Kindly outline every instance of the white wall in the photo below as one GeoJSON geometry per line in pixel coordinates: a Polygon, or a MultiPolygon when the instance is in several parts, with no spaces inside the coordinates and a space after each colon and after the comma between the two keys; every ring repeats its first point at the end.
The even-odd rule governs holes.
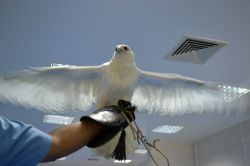
{"type": "Polygon", "coordinates": [[[196,166],[250,166],[250,120],[247,120],[229,128],[221,132],[217,133],[202,140],[194,144],[194,148],[196,152],[196,166]]]}
{"type": "MultiPolygon", "coordinates": [[[[161,140],[160,142],[157,142],[157,147],[165,154],[166,154],[169,160],[170,164],[170,166],[194,166],[194,156],[193,145],[188,143],[174,143],[161,140]]],[[[151,151],[154,153],[152,153],[155,157],[156,160],[160,166],[166,166],[166,162],[158,153],[151,151]]],[[[155,164],[152,164],[152,166],[155,166],[155,164]]]]}
{"type": "MultiPolygon", "coordinates": [[[[162,140],[159,142],[157,142],[157,147],[162,150],[162,152],[166,154],[170,161],[170,166],[250,166],[250,119],[240,123],[227,129],[208,137],[193,144],[189,143],[175,143],[162,140]]],[[[118,165],[113,163],[110,161],[102,161],[101,162],[81,161],[83,162],[75,161],[67,161],[62,162],[60,161],[52,163],[44,164],[40,164],[45,166],[74,165],[93,165],[97,166],[112,165],[118,165]]],[[[138,161],[126,165],[131,166],[155,166],[151,160],[145,157],[138,161]]],[[[166,166],[166,162],[160,155],[153,151],[151,151],[160,166],[166,166]]]]}
{"type": "MultiPolygon", "coordinates": [[[[192,144],[186,143],[177,143],[169,142],[162,140],[159,142],[157,142],[157,147],[162,150],[162,152],[166,154],[170,161],[170,166],[194,166],[194,153],[192,144]]],[[[155,166],[152,161],[147,155],[143,155],[136,160],[131,163],[127,164],[115,164],[110,160],[105,160],[103,159],[98,161],[78,160],[71,160],[59,161],[43,164],[39,164],[39,166],[66,166],[70,165],[77,166],[116,166],[120,165],[133,166],[155,166]]],[[[166,162],[159,154],[152,151],[152,153],[160,166],[166,166],[166,162]]]]}

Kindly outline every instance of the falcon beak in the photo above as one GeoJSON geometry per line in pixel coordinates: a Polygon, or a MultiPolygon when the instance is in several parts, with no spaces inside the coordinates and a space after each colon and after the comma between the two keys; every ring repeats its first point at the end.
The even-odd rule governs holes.
{"type": "Polygon", "coordinates": [[[115,47],[115,52],[119,54],[121,54],[122,50],[118,48],[118,46],[115,47]]]}

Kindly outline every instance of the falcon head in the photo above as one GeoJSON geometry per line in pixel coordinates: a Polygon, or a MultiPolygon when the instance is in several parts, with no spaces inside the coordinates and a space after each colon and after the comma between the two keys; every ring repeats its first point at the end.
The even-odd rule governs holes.
{"type": "Polygon", "coordinates": [[[114,54],[117,56],[127,56],[125,55],[130,56],[132,55],[133,57],[133,52],[132,51],[129,47],[129,46],[124,44],[120,44],[120,45],[115,46],[115,50],[114,54]]]}
{"type": "Polygon", "coordinates": [[[115,51],[112,58],[110,62],[112,64],[116,64],[116,66],[120,66],[124,68],[125,67],[133,67],[133,69],[136,65],[135,64],[135,60],[133,51],[129,48],[129,46],[124,44],[120,44],[120,45],[115,46],[115,51]]]}
{"type": "Polygon", "coordinates": [[[127,53],[131,51],[131,50],[128,45],[122,44],[120,45],[115,46],[115,53],[122,54],[123,53],[127,53]]]}
{"type": "Polygon", "coordinates": [[[113,58],[117,60],[121,60],[125,62],[128,61],[134,61],[134,56],[133,52],[128,45],[122,44],[115,46],[115,50],[113,58]]]}

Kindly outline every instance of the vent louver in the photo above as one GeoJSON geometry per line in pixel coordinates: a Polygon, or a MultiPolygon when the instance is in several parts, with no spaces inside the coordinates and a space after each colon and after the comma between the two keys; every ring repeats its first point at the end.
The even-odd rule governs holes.
{"type": "Polygon", "coordinates": [[[222,41],[215,40],[197,37],[191,36],[184,36],[184,37],[178,45],[169,53],[167,57],[168,59],[180,61],[185,62],[201,64],[205,63],[205,61],[209,58],[217,51],[223,46],[227,44],[226,42],[222,41]]]}

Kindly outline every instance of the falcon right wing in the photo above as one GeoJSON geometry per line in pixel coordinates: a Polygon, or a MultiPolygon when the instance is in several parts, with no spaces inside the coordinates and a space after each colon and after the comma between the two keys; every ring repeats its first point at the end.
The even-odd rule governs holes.
{"type": "Polygon", "coordinates": [[[33,68],[29,70],[20,71],[11,73],[0,74],[0,101],[7,102],[14,104],[18,104],[27,107],[35,108],[47,112],[55,112],[60,113],[73,111],[86,110],[90,108],[96,97],[96,90],[102,74],[101,66],[97,66],[81,67],[65,65],[66,66],[45,67],[37,68],[33,68]]]}

